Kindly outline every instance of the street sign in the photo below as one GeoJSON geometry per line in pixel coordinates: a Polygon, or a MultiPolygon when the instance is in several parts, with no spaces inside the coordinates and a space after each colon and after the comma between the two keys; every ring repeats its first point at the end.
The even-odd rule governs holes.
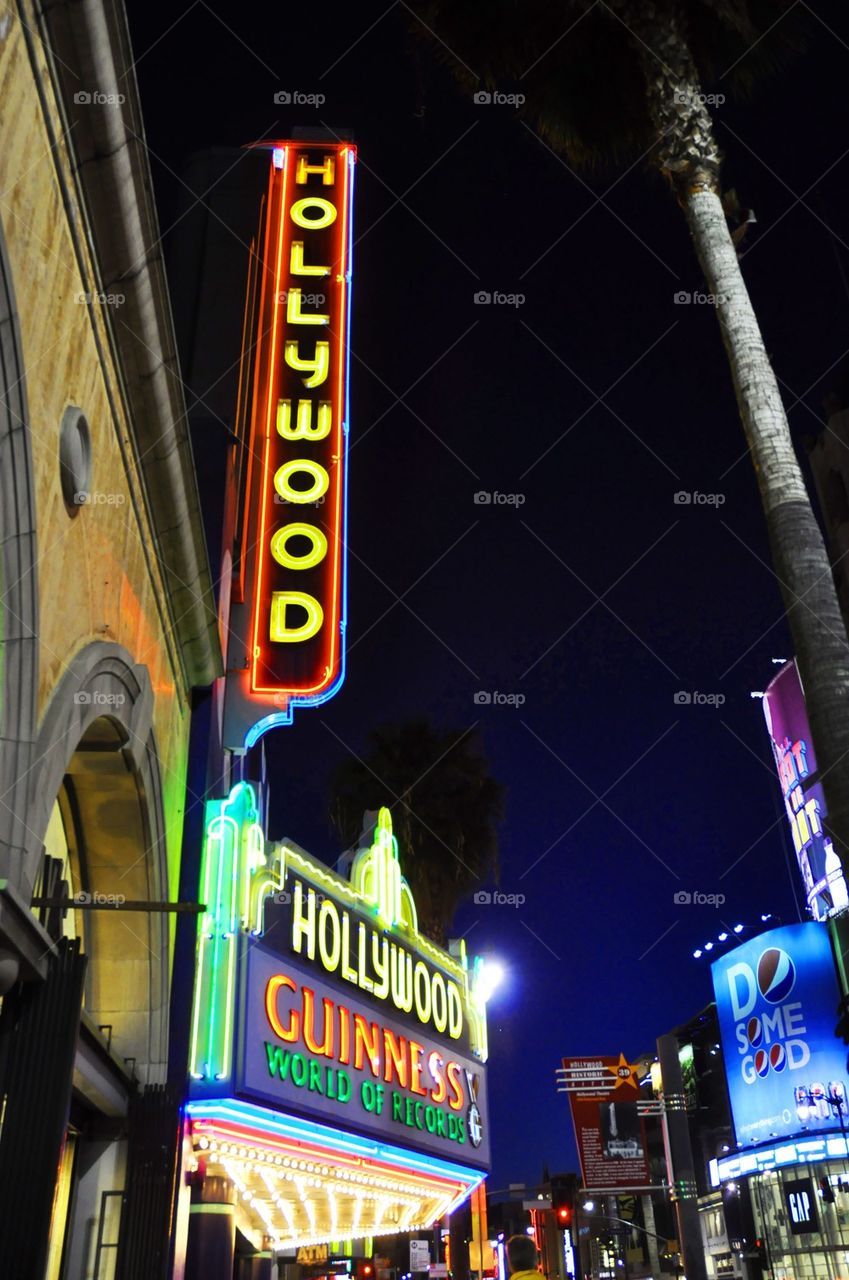
{"type": "Polygon", "coordinates": [[[414,1273],[428,1270],[430,1265],[430,1254],[429,1243],[427,1240],[411,1239],[409,1243],[410,1245],[410,1271],[414,1273]]]}

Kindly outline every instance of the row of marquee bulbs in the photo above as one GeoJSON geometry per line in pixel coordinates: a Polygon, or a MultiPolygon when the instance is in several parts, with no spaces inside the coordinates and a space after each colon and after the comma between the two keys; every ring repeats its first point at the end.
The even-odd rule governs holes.
{"type": "MultiPolygon", "coordinates": [[[[285,1243],[277,1224],[267,1211],[265,1201],[254,1195],[242,1180],[236,1167],[230,1160],[224,1160],[223,1166],[245,1204],[246,1208],[253,1210],[266,1226],[274,1248],[283,1248],[285,1243]]],[[[308,1201],[303,1202],[314,1234],[305,1236],[296,1228],[292,1220],[290,1206],[276,1194],[264,1169],[261,1174],[271,1198],[287,1219],[290,1241],[295,1240],[300,1247],[326,1243],[328,1234],[326,1230],[317,1233],[313,1212],[308,1201]]],[[[380,1236],[427,1229],[428,1223],[407,1221],[395,1226],[380,1222],[380,1236]]],[[[353,1231],[345,1230],[344,1235],[359,1238],[356,1233],[360,1215],[358,1206],[353,1231]]],[[[334,1211],[331,1230],[337,1230],[334,1211]]],[[[411,1206],[410,1217],[413,1209],[421,1202],[416,1199],[411,1206]]],[[[387,1202],[391,1197],[379,1197],[387,1202]]]]}
{"type": "MultiPolygon", "coordinates": [[[[279,1156],[255,1148],[249,1149],[234,1143],[215,1143],[204,1137],[198,1143],[199,1147],[221,1161],[230,1176],[235,1170],[234,1159],[239,1161],[242,1172],[249,1173],[255,1169],[266,1182],[266,1172],[275,1174],[279,1180],[294,1183],[308,1216],[312,1222],[311,1201],[304,1195],[303,1186],[321,1188],[324,1184],[317,1178],[303,1178],[293,1170],[300,1168],[325,1172],[338,1183],[336,1189],[357,1199],[355,1222],[359,1223],[359,1217],[363,1204],[386,1204],[393,1202],[405,1208],[408,1213],[421,1208],[426,1198],[432,1201],[434,1197],[411,1193],[409,1185],[384,1178],[358,1174],[279,1156]]],[[[380,1234],[388,1234],[398,1230],[415,1229],[413,1224],[392,1228],[381,1224],[380,1234]]],[[[290,1235],[298,1238],[300,1243],[322,1242],[326,1234],[305,1240],[295,1231],[290,1229],[290,1235]]],[[[332,1187],[325,1188],[335,1217],[335,1201],[332,1187]]],[[[451,1202],[452,1196],[447,1187],[444,1195],[446,1207],[451,1202]]],[[[355,1234],[350,1227],[340,1234],[347,1236],[355,1234]]],[[[237,1186],[241,1185],[241,1179],[234,1176],[233,1181],[237,1186]]],[[[250,1194],[244,1194],[243,1199],[251,1199],[250,1194]]]]}
{"type": "MultiPolygon", "coordinates": [[[[234,1143],[223,1142],[219,1143],[204,1136],[199,1139],[198,1148],[213,1155],[224,1155],[259,1164],[267,1164],[289,1172],[285,1176],[290,1180],[297,1179],[300,1173],[315,1174],[351,1183],[403,1193],[410,1191],[408,1186],[384,1177],[362,1174],[352,1171],[332,1168],[325,1164],[317,1164],[265,1152],[258,1148],[250,1148],[234,1143]]],[[[306,1185],[318,1187],[323,1185],[319,1178],[302,1179],[306,1185]]]]}
{"type": "MultiPolygon", "coordinates": [[[[278,1224],[269,1211],[268,1204],[270,1199],[287,1220],[289,1242],[297,1242],[301,1246],[326,1242],[328,1229],[318,1230],[315,1219],[315,1211],[312,1201],[300,1190],[300,1202],[309,1220],[310,1234],[306,1236],[295,1224],[290,1204],[280,1196],[272,1181],[271,1172],[280,1173],[275,1169],[257,1169],[268,1193],[267,1197],[257,1196],[239,1174],[251,1171],[251,1164],[242,1164],[240,1168],[232,1160],[224,1159],[222,1163],[226,1173],[233,1183],[246,1208],[252,1210],[264,1223],[275,1247],[282,1247],[283,1241],[278,1224]]],[[[356,1191],[357,1203],[352,1222],[341,1229],[338,1223],[337,1208],[332,1189],[327,1188],[331,1218],[329,1233],[332,1237],[340,1235],[359,1239],[360,1223],[363,1201],[373,1199],[356,1191]]],[[[420,1229],[421,1225],[410,1221],[415,1211],[422,1206],[419,1198],[403,1197],[407,1202],[406,1220],[393,1226],[380,1220],[380,1235],[420,1229]]],[[[376,1196],[377,1202],[388,1206],[399,1198],[392,1195],[376,1196]]],[[[373,1233],[375,1227],[370,1227],[369,1234],[373,1233]]],[[[285,1177],[293,1178],[291,1171],[285,1177]]]]}

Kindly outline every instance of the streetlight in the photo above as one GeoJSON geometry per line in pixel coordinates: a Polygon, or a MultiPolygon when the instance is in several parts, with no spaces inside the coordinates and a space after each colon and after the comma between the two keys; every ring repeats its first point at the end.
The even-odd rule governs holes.
{"type": "Polygon", "coordinates": [[[480,957],[477,962],[477,972],[475,976],[475,985],[476,993],[483,1004],[488,1003],[499,986],[504,982],[506,975],[504,967],[496,960],[485,957],[480,957]]]}
{"type": "Polygon", "coordinates": [[[594,1212],[595,1208],[595,1201],[589,1199],[582,1203],[582,1209],[586,1212],[590,1213],[594,1212]]]}

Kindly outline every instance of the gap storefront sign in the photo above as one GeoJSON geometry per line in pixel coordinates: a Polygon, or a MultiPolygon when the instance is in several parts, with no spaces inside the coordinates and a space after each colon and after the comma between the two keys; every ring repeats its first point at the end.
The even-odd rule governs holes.
{"type": "Polygon", "coordinates": [[[266,843],[258,794],[250,784],[238,783],[227,799],[209,802],[200,894],[207,908],[200,925],[191,1033],[188,1129],[196,1165],[233,1183],[239,1191],[237,1222],[249,1237],[284,1249],[424,1228],[457,1207],[483,1178],[491,1159],[486,1100],[486,975],[483,960],[469,961],[462,943],[449,953],[419,934],[415,903],[401,871],[388,810],[381,809],[371,844],[356,851],[348,880],[289,842],[266,843]]]}
{"type": "Polygon", "coordinates": [[[770,930],[713,962],[712,973],[730,1100],[738,1145],[744,1147],[814,1133],[841,1132],[846,1126],[847,1089],[846,1048],[833,1034],[839,991],[828,932],[823,924],[807,923],[770,930]]]}

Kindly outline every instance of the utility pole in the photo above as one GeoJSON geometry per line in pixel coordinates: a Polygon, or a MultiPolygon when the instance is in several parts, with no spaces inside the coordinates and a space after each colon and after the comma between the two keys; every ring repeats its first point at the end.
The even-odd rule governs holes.
{"type": "Polygon", "coordinates": [[[704,1250],[702,1244],[694,1166],[677,1038],[668,1034],[657,1038],[657,1048],[661,1074],[668,1146],[667,1157],[670,1166],[668,1172],[672,1198],[675,1211],[680,1248],[687,1280],[707,1280],[704,1250]]]}

